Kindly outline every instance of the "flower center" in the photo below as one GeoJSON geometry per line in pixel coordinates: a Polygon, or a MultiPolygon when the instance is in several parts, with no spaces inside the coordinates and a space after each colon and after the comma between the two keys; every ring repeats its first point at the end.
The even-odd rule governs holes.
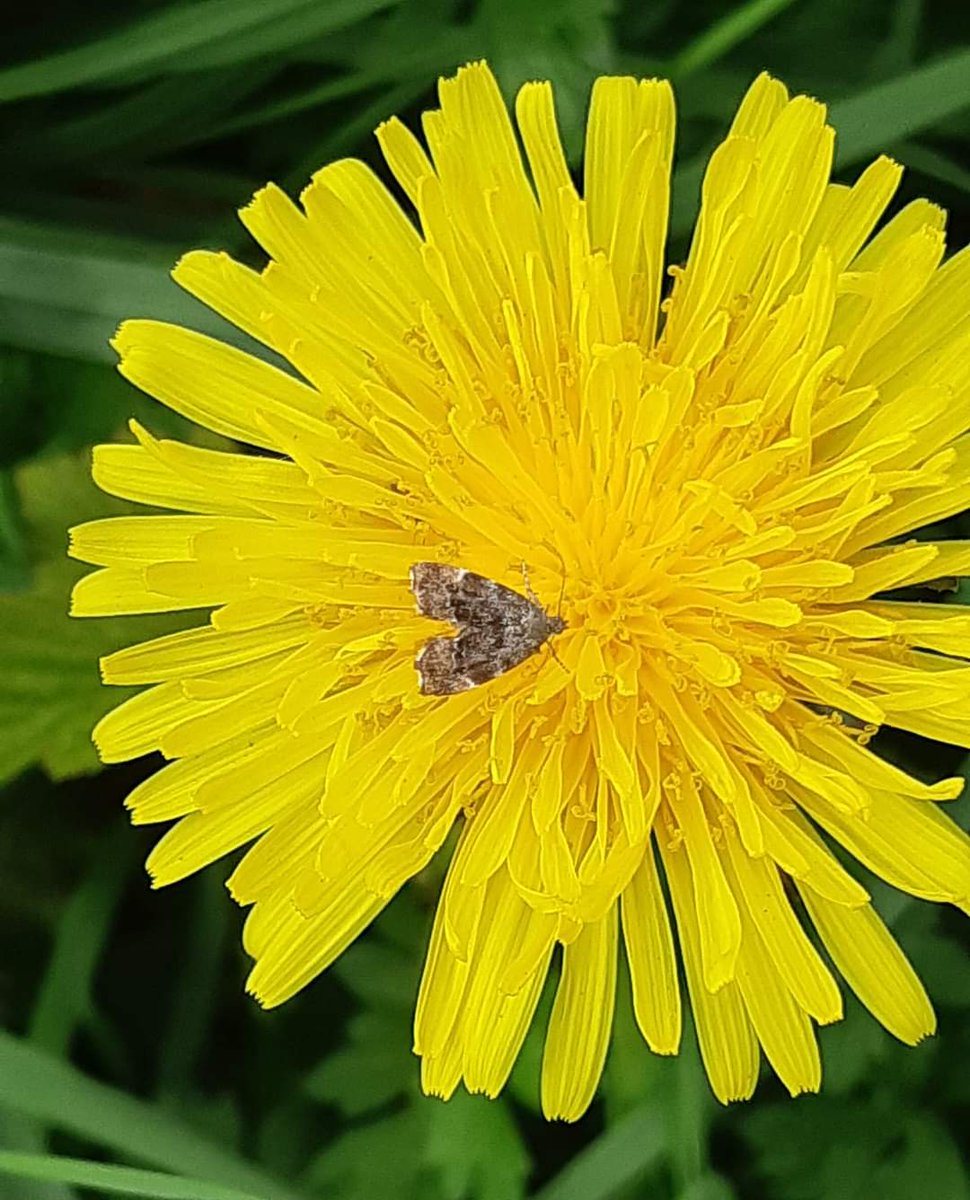
{"type": "Polygon", "coordinates": [[[575,603],[575,613],[587,630],[605,639],[613,638],[622,625],[622,605],[619,597],[613,592],[595,585],[586,595],[581,595],[575,603]]]}

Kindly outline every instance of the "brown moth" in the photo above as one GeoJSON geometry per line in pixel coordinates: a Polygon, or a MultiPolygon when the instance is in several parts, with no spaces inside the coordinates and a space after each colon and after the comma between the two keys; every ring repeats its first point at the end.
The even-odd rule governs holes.
{"type": "Polygon", "coordinates": [[[567,627],[561,617],[548,614],[535,597],[529,598],[495,581],[465,569],[432,562],[418,562],[410,567],[410,585],[421,614],[451,623],[459,630],[456,637],[432,637],[422,648],[415,661],[422,693],[430,695],[447,695],[467,690],[505,673],[538,651],[548,639],[567,627]]]}

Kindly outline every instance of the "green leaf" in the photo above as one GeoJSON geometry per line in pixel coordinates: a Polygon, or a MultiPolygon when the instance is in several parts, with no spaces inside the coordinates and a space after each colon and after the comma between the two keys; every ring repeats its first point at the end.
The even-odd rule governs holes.
{"type": "Polygon", "coordinates": [[[939,183],[970,193],[970,171],[948,156],[930,146],[911,142],[905,142],[895,147],[894,154],[906,167],[918,172],[939,183]]]}
{"type": "Polygon", "coordinates": [[[681,51],[670,64],[668,69],[672,78],[678,79],[707,67],[721,59],[740,43],[751,37],[765,24],[791,5],[794,0],[746,0],[748,2],[732,6],[726,15],[707,28],[681,51]]]}
{"type": "Polygon", "coordinates": [[[59,1056],[65,1055],[75,1029],[89,1019],[93,1010],[92,983],[124,885],[133,866],[135,843],[127,822],[119,820],[110,828],[97,847],[92,869],[75,891],[58,921],[53,947],[39,994],[31,1015],[28,1037],[34,1044],[59,1056]]]}
{"type": "MultiPolygon", "coordinates": [[[[239,30],[229,37],[215,38],[185,54],[172,64],[172,69],[183,71],[205,71],[280,55],[363,20],[375,13],[393,6],[399,0],[316,0],[312,4],[275,1],[281,11],[274,20],[239,30]]],[[[264,9],[271,7],[264,2],[264,9]]]]}
{"type": "Polygon", "coordinates": [[[641,1107],[629,1113],[610,1127],[592,1143],[573,1157],[566,1167],[548,1184],[535,1194],[534,1200],[607,1200],[628,1189],[662,1162],[666,1146],[666,1127],[661,1111],[651,1105],[641,1107]]]}
{"type": "Polygon", "coordinates": [[[872,1196],[877,1196],[882,1200],[910,1200],[918,1196],[926,1196],[936,1200],[968,1200],[970,1193],[966,1172],[958,1145],[940,1122],[927,1115],[911,1116],[905,1123],[902,1148],[888,1161],[882,1164],[870,1182],[872,1196]]]}
{"type": "MultiPolygon", "coordinates": [[[[964,50],[886,82],[872,86],[829,106],[829,121],[836,130],[836,166],[845,168],[877,154],[891,151],[895,145],[947,117],[970,107],[970,50],[964,50]]],[[[673,236],[682,236],[689,232],[697,214],[703,176],[709,156],[709,151],[693,155],[674,171],[670,227],[673,236]]]]}
{"type": "Polygon", "coordinates": [[[304,1090],[313,1098],[334,1105],[351,1118],[372,1112],[400,1097],[418,1098],[418,1063],[411,1049],[412,1012],[416,988],[417,958],[372,937],[350,948],[333,968],[341,980],[365,1006],[351,1018],[347,1028],[345,1045],[329,1054],[304,1080],[304,1090]]]}
{"type": "Polygon", "coordinates": [[[711,1174],[705,1174],[695,1180],[677,1194],[677,1200],[734,1200],[735,1193],[726,1179],[720,1176],[711,1174]]]}
{"type": "Polygon", "coordinates": [[[823,1062],[823,1087],[826,1095],[838,1096],[851,1092],[871,1076],[887,1057],[890,1049],[890,1036],[851,995],[845,998],[846,1014],[843,1020],[820,1031],[820,1040],[823,1062]]]}
{"type": "Polygon", "coordinates": [[[557,117],[568,159],[575,165],[581,157],[588,99],[595,76],[614,70],[614,52],[609,20],[613,5],[607,0],[534,0],[530,3],[511,5],[504,0],[487,0],[479,9],[483,38],[488,56],[508,98],[512,97],[522,83],[534,79],[550,79],[555,87],[557,117]]]}
{"type": "Polygon", "coordinates": [[[525,1183],[530,1170],[530,1161],[516,1126],[504,1101],[487,1099],[458,1092],[448,1102],[428,1104],[427,1111],[429,1126],[424,1157],[426,1162],[437,1171],[444,1200],[511,1200],[525,1195],[525,1183]]]}
{"type": "Polygon", "coordinates": [[[800,1101],[756,1107],[742,1117],[741,1128],[754,1153],[758,1172],[772,1184],[767,1193],[777,1200],[817,1200],[836,1196],[843,1200],[865,1200],[880,1193],[868,1190],[873,1173],[897,1135],[899,1123],[891,1117],[878,1114],[866,1104],[812,1097],[800,1101]]]}
{"type": "Polygon", "coordinates": [[[191,4],[171,4],[82,45],[0,70],[0,103],[120,79],[149,77],[166,70],[194,70],[217,64],[247,62],[280,48],[280,27],[285,30],[284,43],[301,38],[308,27],[320,32],[352,21],[385,4],[371,0],[198,0],[191,4]],[[303,24],[293,23],[301,15],[303,24]]]}
{"type": "Polygon", "coordinates": [[[946,935],[941,917],[947,915],[922,904],[909,909],[898,930],[903,936],[908,955],[934,1003],[959,1008],[970,1008],[970,961],[965,947],[946,935]]]}
{"type": "Polygon", "coordinates": [[[304,1082],[306,1093],[318,1100],[333,1104],[349,1117],[356,1117],[375,1111],[404,1094],[416,1094],[418,1065],[409,1045],[410,1015],[406,1010],[391,1014],[364,1010],[352,1017],[347,1030],[348,1044],[327,1055],[304,1082]]]}
{"type": "Polygon", "coordinates": [[[230,907],[227,903],[223,869],[215,865],[193,879],[188,885],[195,893],[192,917],[184,931],[167,1028],[159,1046],[157,1088],[159,1096],[185,1096],[189,1091],[193,1071],[205,1049],[213,1024],[229,924],[230,907]]]}
{"type": "Polygon", "coordinates": [[[307,1173],[305,1183],[323,1195],[346,1200],[373,1200],[392,1196],[397,1200],[443,1200],[441,1191],[422,1165],[418,1151],[424,1140],[426,1119],[419,1107],[408,1107],[404,1111],[363,1127],[349,1129],[331,1146],[318,1156],[307,1173]]]}
{"type": "Polygon", "coordinates": [[[51,1127],[160,1169],[193,1174],[203,1179],[243,1190],[265,1200],[294,1200],[295,1193],[231,1151],[212,1144],[158,1106],[137,1099],[89,1077],[72,1066],[0,1030],[0,1106],[34,1118],[51,1127]]]}
{"type": "Polygon", "coordinates": [[[140,148],[154,158],[175,143],[182,145],[207,133],[222,114],[235,109],[241,100],[263,85],[274,70],[272,62],[253,65],[244,72],[224,69],[203,72],[188,87],[184,76],[174,75],[153,81],[119,100],[112,94],[104,104],[94,110],[45,127],[29,138],[22,137],[0,147],[6,153],[17,152],[39,165],[55,156],[62,167],[96,158],[140,148]]]}
{"type": "Polygon", "coordinates": [[[231,117],[217,126],[213,135],[221,137],[285,119],[302,112],[406,80],[417,93],[430,90],[438,76],[449,73],[481,52],[481,36],[475,27],[445,25],[423,0],[400,3],[388,18],[355,27],[353,48],[346,73],[292,92],[231,117]]]}
{"type": "MultiPolygon", "coordinates": [[[[0,1109],[0,1145],[8,1152],[18,1152],[32,1156],[46,1154],[46,1141],[43,1130],[33,1120],[0,1109]]],[[[77,1193],[61,1182],[25,1179],[21,1177],[8,1176],[0,1172],[0,1200],[76,1200],[77,1193]]]]}
{"type": "Polygon", "coordinates": [[[625,958],[621,956],[614,1017],[610,1043],[601,1088],[606,1107],[607,1119],[611,1122],[617,1117],[638,1107],[650,1098],[655,1089],[671,1078],[667,1069],[672,1065],[650,1052],[635,1021],[629,972],[625,958]]]}
{"type": "Polygon", "coordinates": [[[11,472],[0,468],[0,592],[26,586],[29,581],[29,562],[18,493],[11,472]]]}
{"type": "Polygon", "coordinates": [[[888,151],[895,144],[953,114],[970,107],[970,49],[964,49],[883,83],[877,84],[831,106],[829,120],[837,131],[836,160],[838,166],[851,165],[870,155],[888,151]]]}
{"type": "Polygon", "coordinates": [[[55,780],[98,770],[99,765],[89,734],[98,719],[133,691],[103,686],[98,671],[99,655],[187,624],[185,616],[112,618],[89,621],[68,617],[69,593],[74,582],[87,568],[66,558],[67,526],[95,517],[127,511],[128,507],[103,495],[90,480],[87,458],[63,456],[34,460],[14,473],[32,562],[32,583],[26,590],[0,593],[0,782],[13,777],[28,766],[39,762],[55,780]]]}
{"type": "Polygon", "coordinates": [[[0,336],[6,343],[89,360],[114,363],[117,358],[108,343],[123,318],[142,316],[190,326],[239,345],[250,345],[239,331],[181,290],[169,276],[169,269],[179,252],[152,243],[100,241],[9,218],[0,218],[0,336]]]}
{"type": "Polygon", "coordinates": [[[222,1186],[197,1179],[61,1156],[25,1154],[0,1150],[0,1171],[26,1179],[55,1181],[97,1190],[101,1193],[140,1197],[150,1200],[263,1200],[263,1195],[222,1186]]]}

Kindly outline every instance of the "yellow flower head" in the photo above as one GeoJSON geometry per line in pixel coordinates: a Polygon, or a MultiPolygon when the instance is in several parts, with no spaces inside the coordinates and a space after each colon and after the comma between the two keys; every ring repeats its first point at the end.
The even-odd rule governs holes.
{"type": "Polygon", "coordinates": [[[516,97],[517,137],[492,74],[479,63],[440,84],[440,109],[424,116],[425,146],[395,119],[377,137],[417,223],[362,162],[342,160],[319,171],[296,205],[270,185],[241,214],[270,261],[255,272],[218,253],[192,252],[176,268],[177,281],[275,353],[262,360],[187,330],[145,320],[124,324],[115,341],[125,376],[186,417],[272,455],[223,453],[156,439],[135,426],[136,444],[97,447],[93,474],[104,490],[181,514],[110,519],[73,530],[72,554],[101,568],[77,584],[73,611],[82,615],[209,609],[205,624],[104,658],[106,683],[152,685],[103,719],[94,735],[106,762],[159,750],[172,761],[129,797],[135,822],[175,821],[148,862],[158,886],[251,843],[227,885],[244,906],[251,992],[266,1006],[284,1001],[331,963],[459,827],[418,998],[414,1041],[428,1092],[499,1091],[507,1079],[554,958],[562,964],[541,1070],[546,1115],[576,1119],[593,1097],[610,1037],[621,929],[639,1027],[653,1051],[676,1054],[682,1028],[673,923],[706,1070],[721,1101],[751,1095],[762,1051],[792,1094],[820,1087],[815,1027],[841,1018],[841,992],[809,929],[862,1002],[898,1038],[915,1043],[935,1026],[925,992],[832,841],[898,888],[937,902],[970,903],[970,841],[936,805],[959,794],[960,779],[926,785],[872,754],[865,743],[882,723],[970,747],[970,614],[960,607],[871,597],[968,570],[970,544],[899,539],[970,504],[970,255],[944,257],[943,212],[916,200],[870,237],[899,180],[899,167],[880,158],[851,187],[829,183],[834,138],[821,105],[760,76],[707,169],[700,215],[686,266],[663,267],[675,107],[666,82],[602,77],[592,91],[582,195],[562,154],[549,84],[527,84],[516,97]],[[408,575],[415,562],[460,567],[528,595],[566,624],[532,655],[456,695],[423,695],[413,660],[429,639],[456,631],[416,611],[408,575]]]}

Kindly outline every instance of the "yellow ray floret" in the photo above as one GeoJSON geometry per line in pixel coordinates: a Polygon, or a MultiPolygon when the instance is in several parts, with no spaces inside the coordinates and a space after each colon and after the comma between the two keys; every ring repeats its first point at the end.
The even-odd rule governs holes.
{"type": "Polygon", "coordinates": [[[188,254],[174,272],[180,283],[291,365],[291,371],[182,328],[129,321],[114,339],[126,377],[182,414],[245,445],[231,454],[160,440],[133,424],[137,444],[97,447],[93,473],[103,489],[170,514],[117,518],[72,530],[71,554],[97,567],[73,593],[77,615],[209,609],[199,627],[106,656],[104,682],[146,686],[99,723],[94,738],[106,762],[159,750],[172,761],[129,797],[135,822],[175,821],[148,862],[155,884],[169,883],[245,846],[228,887],[250,910],[244,944],[256,961],[248,986],[264,1005],[279,1004],[321,972],[461,827],[437,911],[417,1007],[414,1041],[426,1090],[447,1097],[460,1085],[495,1096],[508,1078],[551,967],[560,973],[542,1061],[541,1100],[548,1117],[577,1119],[593,1099],[609,1041],[622,932],[637,1024],[654,1052],[676,1054],[682,1029],[679,954],[704,1064],[720,1101],[751,1095],[763,1053],[792,1095],[821,1085],[815,1026],[842,1018],[836,971],[891,1033],[915,1043],[935,1027],[930,1001],[858,882],[831,850],[833,841],[890,883],[920,897],[970,909],[970,839],[939,809],[963,781],[921,782],[881,759],[867,745],[881,724],[970,747],[970,616],[933,598],[970,567],[969,544],[909,536],[970,504],[970,256],[945,257],[943,212],[917,200],[875,232],[901,171],[881,158],[849,186],[830,183],[834,136],[822,105],[760,76],[706,170],[701,211],[685,264],[663,266],[675,121],[672,89],[662,81],[599,79],[592,95],[581,193],[562,154],[550,85],[526,84],[515,101],[516,131],[490,70],[478,63],[443,82],[422,143],[396,120],[377,131],[384,157],[418,217],[413,225],[374,172],[352,160],[324,167],[296,203],[270,185],[242,213],[269,260],[259,272],[207,251],[188,254]],[[544,647],[481,685],[446,696],[422,694],[413,661],[426,640],[452,631],[416,612],[408,572],[414,562],[453,564],[531,596],[566,624],[544,647]],[[928,587],[919,603],[892,591],[928,587]]]}

